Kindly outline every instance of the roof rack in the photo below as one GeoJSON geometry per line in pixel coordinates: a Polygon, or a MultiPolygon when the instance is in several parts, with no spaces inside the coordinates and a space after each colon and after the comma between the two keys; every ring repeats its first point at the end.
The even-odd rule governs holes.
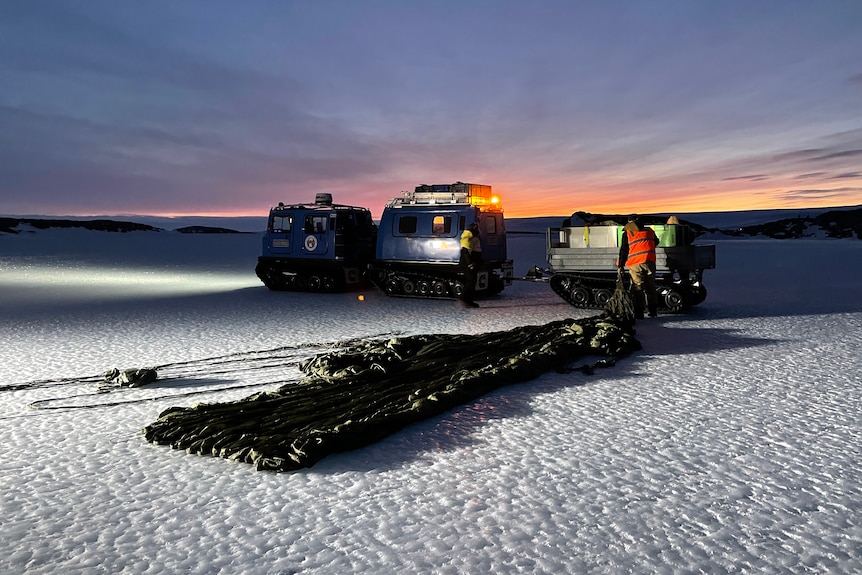
{"type": "Polygon", "coordinates": [[[424,184],[416,187],[414,191],[403,191],[401,198],[393,198],[388,202],[387,207],[396,207],[406,205],[441,205],[470,204],[480,205],[491,203],[491,186],[458,182],[453,184],[437,185],[430,185],[424,184]]]}

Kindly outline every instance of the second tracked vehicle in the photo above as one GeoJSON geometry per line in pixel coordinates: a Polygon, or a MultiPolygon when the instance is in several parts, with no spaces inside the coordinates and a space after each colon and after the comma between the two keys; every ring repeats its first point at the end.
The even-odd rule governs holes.
{"type": "Polygon", "coordinates": [[[460,235],[474,222],[479,224],[483,263],[477,273],[476,294],[480,296],[500,293],[512,280],[513,262],[507,256],[506,232],[503,211],[498,198],[492,195],[491,186],[458,182],[445,185],[420,185],[411,192],[403,192],[401,197],[390,200],[384,208],[379,225],[375,257],[369,268],[369,277],[372,283],[388,295],[433,298],[458,298],[463,294],[465,277],[460,265],[460,235]]]}

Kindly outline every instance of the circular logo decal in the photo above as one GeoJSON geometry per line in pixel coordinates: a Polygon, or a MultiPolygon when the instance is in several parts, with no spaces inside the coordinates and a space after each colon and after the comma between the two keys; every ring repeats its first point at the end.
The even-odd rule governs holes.
{"type": "Polygon", "coordinates": [[[314,251],[317,247],[318,242],[316,237],[312,235],[307,235],[304,241],[305,248],[309,251],[314,251]]]}

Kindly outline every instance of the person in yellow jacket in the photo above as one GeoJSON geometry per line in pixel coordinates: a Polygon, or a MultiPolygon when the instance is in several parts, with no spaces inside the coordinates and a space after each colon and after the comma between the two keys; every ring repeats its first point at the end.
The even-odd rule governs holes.
{"type": "Polygon", "coordinates": [[[460,265],[464,274],[464,288],[459,300],[462,306],[466,307],[475,308],[480,306],[474,301],[475,293],[475,287],[477,279],[477,272],[482,260],[480,237],[478,223],[473,222],[469,228],[463,231],[460,240],[460,265]]]}
{"type": "Polygon", "coordinates": [[[656,263],[656,248],[659,243],[658,237],[651,228],[641,225],[640,220],[636,213],[628,217],[628,222],[623,229],[618,264],[620,269],[627,268],[632,280],[634,306],[636,319],[644,318],[644,310],[645,302],[650,317],[657,317],[657,297],[655,285],[656,263]]]}

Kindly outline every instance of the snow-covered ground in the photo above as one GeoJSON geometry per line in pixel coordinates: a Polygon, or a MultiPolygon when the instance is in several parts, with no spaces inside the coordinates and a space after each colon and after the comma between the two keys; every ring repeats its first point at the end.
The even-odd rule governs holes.
{"type": "MultiPolygon", "coordinates": [[[[717,269],[705,272],[709,298],[691,313],[640,322],[637,333],[644,350],[594,375],[548,373],[527,384],[506,387],[444,415],[410,427],[369,447],[327,458],[311,469],[285,474],[258,472],[248,465],[147,444],[140,431],[169,406],[237,399],[300,377],[294,362],[344,339],[391,333],[476,333],[593,314],[565,305],[543,284],[520,282],[477,310],[463,310],[454,303],[388,298],[379,293],[320,295],[268,292],[253,274],[261,236],[50,230],[0,237],[0,447],[0,573],[232,573],[272,575],[294,573],[853,573],[862,565],[862,367],[858,346],[862,325],[862,240],[730,240],[717,242],[717,269]],[[146,387],[98,394],[95,377],[111,367],[160,366],[165,380],[146,387]]],[[[544,234],[509,237],[517,274],[544,260],[544,234]]]]}

